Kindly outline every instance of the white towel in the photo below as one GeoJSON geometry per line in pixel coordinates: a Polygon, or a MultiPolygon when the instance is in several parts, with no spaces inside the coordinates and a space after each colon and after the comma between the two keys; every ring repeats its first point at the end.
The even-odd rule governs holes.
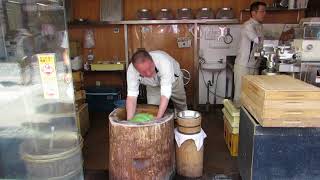
{"type": "Polygon", "coordinates": [[[176,127],[174,130],[175,135],[175,139],[177,143],[178,147],[180,147],[185,141],[190,139],[194,140],[195,144],[197,148],[197,151],[199,151],[203,145],[203,142],[204,140],[207,136],[205,132],[204,132],[202,128],[201,131],[199,133],[190,135],[180,133],[177,129],[176,127]]]}

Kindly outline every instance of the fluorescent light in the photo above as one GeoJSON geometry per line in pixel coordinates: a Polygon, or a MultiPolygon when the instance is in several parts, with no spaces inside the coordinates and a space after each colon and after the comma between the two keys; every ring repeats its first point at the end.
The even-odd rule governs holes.
{"type": "Polygon", "coordinates": [[[35,3],[38,5],[43,6],[48,6],[48,4],[39,3],[35,3]]]}
{"type": "Polygon", "coordinates": [[[20,2],[10,0],[7,2],[18,4],[22,4],[20,2]]]}

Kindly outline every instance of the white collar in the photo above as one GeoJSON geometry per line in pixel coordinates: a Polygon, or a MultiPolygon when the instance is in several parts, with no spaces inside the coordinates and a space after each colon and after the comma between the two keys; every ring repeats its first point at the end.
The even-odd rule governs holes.
{"type": "Polygon", "coordinates": [[[262,24],[256,20],[255,19],[251,17],[250,20],[251,21],[255,24],[262,24]]]}

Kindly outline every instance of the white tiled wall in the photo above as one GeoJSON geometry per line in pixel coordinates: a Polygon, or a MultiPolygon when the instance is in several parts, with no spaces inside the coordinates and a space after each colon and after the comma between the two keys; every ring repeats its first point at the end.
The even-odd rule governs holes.
{"type": "MultiPolygon", "coordinates": [[[[225,64],[226,60],[226,56],[234,56],[237,54],[238,48],[240,29],[241,25],[229,25],[226,27],[230,27],[230,32],[233,37],[233,42],[229,45],[223,42],[218,40],[218,37],[220,33],[219,26],[215,25],[204,25],[200,27],[200,42],[199,55],[203,57],[207,61],[205,62],[211,63],[216,62],[222,59],[225,64]]],[[[199,69],[199,104],[205,104],[207,100],[207,89],[204,80],[207,84],[207,81],[212,79],[212,73],[205,70],[199,69]]],[[[215,82],[217,82],[217,94],[224,97],[225,96],[226,76],[226,71],[222,70],[218,76],[218,72],[214,73],[215,82]],[[219,80],[217,81],[217,75],[219,80]]],[[[211,92],[209,98],[211,105],[213,102],[214,96],[211,92]]],[[[222,104],[222,98],[217,98],[216,104],[222,104]]],[[[213,93],[215,90],[215,84],[209,88],[213,93]]],[[[231,87],[231,84],[228,86],[231,87]]]]}
{"type": "MultiPolygon", "coordinates": [[[[231,34],[233,37],[233,42],[229,45],[217,40],[220,33],[219,26],[217,25],[204,25],[200,27],[200,42],[199,55],[205,58],[206,62],[216,62],[223,58],[223,62],[227,61],[226,60],[226,56],[236,56],[237,54],[240,37],[241,25],[227,25],[230,29],[231,34]]],[[[282,32],[282,31],[286,31],[292,27],[296,27],[298,25],[274,24],[264,24],[264,33],[265,39],[272,40],[278,40],[282,32]]],[[[205,104],[207,100],[207,89],[203,79],[204,75],[205,82],[212,79],[212,73],[204,70],[199,70],[199,104],[205,104]],[[202,77],[202,72],[204,73],[202,77]]],[[[225,70],[220,73],[217,83],[217,94],[224,97],[225,96],[226,74],[225,70]]],[[[211,92],[209,98],[211,105],[213,102],[214,96],[211,92]]],[[[222,104],[222,98],[217,98],[216,104],[222,104]]],[[[216,85],[210,86],[210,90],[214,92],[215,86],[216,85]]],[[[214,76],[216,80],[218,73],[216,72],[214,76]]],[[[229,91],[229,96],[231,95],[231,91],[229,91]]],[[[229,87],[231,87],[231,83],[230,81],[229,87]]]]}

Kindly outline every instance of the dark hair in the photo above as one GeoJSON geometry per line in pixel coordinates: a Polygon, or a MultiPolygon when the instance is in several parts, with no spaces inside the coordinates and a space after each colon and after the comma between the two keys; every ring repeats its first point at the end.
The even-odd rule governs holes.
{"type": "Polygon", "coordinates": [[[131,62],[133,65],[137,63],[144,62],[145,58],[146,59],[152,60],[152,58],[150,54],[144,49],[138,49],[133,55],[131,59],[131,62]]]}
{"type": "Polygon", "coordinates": [[[259,6],[267,6],[265,2],[257,1],[255,2],[253,2],[250,6],[250,13],[253,11],[257,11],[259,8],[259,6]]]}

